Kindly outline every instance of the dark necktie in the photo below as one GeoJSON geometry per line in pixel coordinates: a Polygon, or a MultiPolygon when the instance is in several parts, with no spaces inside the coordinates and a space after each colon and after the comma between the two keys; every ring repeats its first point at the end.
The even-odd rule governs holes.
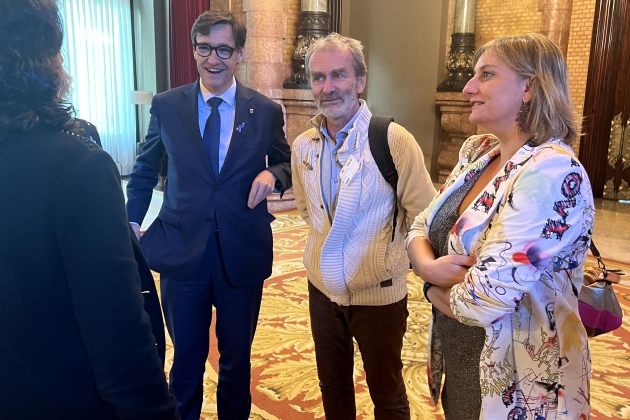
{"type": "Polygon", "coordinates": [[[219,150],[220,142],[221,120],[220,114],[218,108],[223,101],[220,97],[212,97],[207,102],[211,108],[211,113],[206,122],[203,135],[203,142],[210,164],[212,170],[215,176],[219,173],[219,150]]]}

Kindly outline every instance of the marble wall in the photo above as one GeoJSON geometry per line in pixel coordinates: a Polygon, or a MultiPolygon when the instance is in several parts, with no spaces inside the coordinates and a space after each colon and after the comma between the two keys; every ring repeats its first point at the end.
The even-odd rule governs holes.
{"type": "Polygon", "coordinates": [[[286,16],[284,12],[284,2],[280,0],[242,0],[242,11],[248,32],[244,58],[239,67],[237,76],[244,84],[265,94],[273,99],[282,99],[282,83],[289,74],[290,70],[284,60],[283,47],[286,34],[286,16]]]}
{"type": "Polygon", "coordinates": [[[308,128],[308,120],[317,113],[309,91],[293,92],[283,89],[283,81],[290,76],[293,70],[293,55],[298,27],[298,16],[302,8],[301,0],[218,0],[212,1],[212,8],[227,7],[239,18],[245,22],[248,31],[244,59],[237,69],[236,76],[240,82],[266,95],[284,107],[287,138],[290,144],[296,136],[308,128]]]}

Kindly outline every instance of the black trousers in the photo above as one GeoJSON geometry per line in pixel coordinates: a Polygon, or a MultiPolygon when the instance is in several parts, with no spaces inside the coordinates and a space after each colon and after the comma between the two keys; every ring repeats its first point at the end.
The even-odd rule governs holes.
{"type": "Polygon", "coordinates": [[[309,282],[308,286],[311,327],[315,345],[317,368],[326,420],[354,420],[356,416],[356,408],[353,377],[354,363],[354,355],[353,336],[356,340],[362,356],[369,392],[375,406],[374,415],[376,420],[410,420],[410,411],[403,378],[401,352],[408,314],[406,297],[400,301],[389,305],[379,306],[341,306],[336,304],[309,282]]]}
{"type": "Polygon", "coordinates": [[[230,284],[223,265],[217,233],[213,233],[209,238],[200,266],[192,276],[184,279],[167,277],[161,278],[162,303],[168,330],[174,344],[174,358],[169,377],[169,385],[178,402],[178,407],[182,420],[199,420],[203,399],[203,376],[209,349],[209,331],[212,319],[212,306],[216,308],[216,332],[218,349],[220,354],[217,393],[217,407],[219,420],[248,420],[251,409],[250,384],[251,380],[250,365],[251,348],[259,314],[263,284],[250,287],[235,287],[230,284]]]}

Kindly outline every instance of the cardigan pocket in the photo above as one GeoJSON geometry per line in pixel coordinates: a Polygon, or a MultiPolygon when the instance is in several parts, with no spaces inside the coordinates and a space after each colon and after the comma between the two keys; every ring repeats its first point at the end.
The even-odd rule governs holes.
{"type": "Polygon", "coordinates": [[[353,276],[350,282],[347,287],[352,290],[358,290],[375,287],[380,287],[382,282],[392,279],[392,274],[388,266],[386,259],[389,241],[389,236],[382,236],[386,239],[371,244],[362,260],[371,262],[371,264],[364,265],[360,265],[362,268],[357,271],[356,275],[353,276]]]}

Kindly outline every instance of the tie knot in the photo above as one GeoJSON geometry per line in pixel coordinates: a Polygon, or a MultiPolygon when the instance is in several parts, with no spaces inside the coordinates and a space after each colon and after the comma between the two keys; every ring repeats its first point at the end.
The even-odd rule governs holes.
{"type": "Polygon", "coordinates": [[[212,109],[214,109],[218,108],[221,103],[223,102],[222,98],[221,98],[217,96],[210,98],[207,103],[211,106],[212,109]]]}

